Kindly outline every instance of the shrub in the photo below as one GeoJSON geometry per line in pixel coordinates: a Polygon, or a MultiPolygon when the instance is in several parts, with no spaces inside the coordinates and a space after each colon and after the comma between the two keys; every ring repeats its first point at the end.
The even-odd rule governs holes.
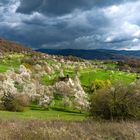
{"type": "Polygon", "coordinates": [[[21,61],[21,63],[27,64],[31,65],[31,66],[36,64],[37,60],[35,57],[31,57],[33,58],[23,58],[21,61]]]}
{"type": "Polygon", "coordinates": [[[2,81],[6,80],[6,76],[2,74],[0,74],[0,81],[2,81]]]}
{"type": "Polygon", "coordinates": [[[127,87],[120,83],[118,83],[111,87],[102,89],[93,94],[91,101],[91,107],[90,111],[92,116],[100,117],[106,119],[122,119],[133,118],[137,118],[137,115],[140,110],[140,89],[139,91],[140,86],[136,85],[137,84],[131,85],[130,85],[127,87]]]}
{"type": "Polygon", "coordinates": [[[31,65],[27,63],[23,63],[23,65],[27,68],[25,69],[33,70],[33,69],[32,65],[31,65]]]}
{"type": "Polygon", "coordinates": [[[3,109],[9,111],[20,112],[24,111],[24,107],[28,105],[29,101],[27,96],[23,95],[13,94],[13,95],[9,92],[7,93],[5,93],[1,100],[2,102],[3,109]]]}
{"type": "Polygon", "coordinates": [[[91,87],[91,91],[93,92],[97,92],[95,91],[109,86],[111,85],[111,84],[110,80],[96,80],[92,82],[91,87]]]}

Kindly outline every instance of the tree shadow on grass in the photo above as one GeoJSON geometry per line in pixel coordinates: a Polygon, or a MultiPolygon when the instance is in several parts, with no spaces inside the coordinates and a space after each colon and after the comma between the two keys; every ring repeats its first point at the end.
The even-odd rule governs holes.
{"type": "Polygon", "coordinates": [[[67,113],[67,114],[75,116],[82,116],[87,114],[85,112],[81,112],[77,110],[71,110],[66,108],[58,107],[50,107],[49,109],[45,109],[37,105],[30,105],[30,110],[37,111],[47,111],[51,110],[61,112],[67,113]]]}
{"type": "Polygon", "coordinates": [[[46,109],[36,105],[31,105],[30,108],[30,110],[42,111],[46,111],[46,109]]]}
{"type": "Polygon", "coordinates": [[[71,113],[77,115],[77,114],[81,115],[85,113],[75,110],[69,110],[65,108],[53,107],[50,108],[53,110],[62,112],[71,113]]]}

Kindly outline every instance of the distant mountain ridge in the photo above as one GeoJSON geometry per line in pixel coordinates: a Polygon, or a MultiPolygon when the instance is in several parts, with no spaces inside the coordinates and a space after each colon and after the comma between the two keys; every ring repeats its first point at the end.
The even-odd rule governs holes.
{"type": "Polygon", "coordinates": [[[85,50],[67,49],[39,49],[34,51],[30,48],[26,48],[26,47],[20,44],[16,43],[15,42],[0,38],[0,55],[6,53],[12,53],[10,52],[17,53],[21,53],[30,54],[28,53],[36,54],[34,53],[39,52],[46,53],[52,55],[72,56],[81,57],[79,58],[88,59],[92,59],[107,60],[111,59],[112,60],[117,60],[129,58],[140,58],[140,50],[138,51],[134,51],[116,50],[109,50],[103,49],[89,50],[85,50]]]}
{"type": "Polygon", "coordinates": [[[78,57],[85,59],[93,59],[108,60],[106,59],[117,60],[124,59],[132,57],[133,58],[140,58],[140,51],[133,51],[117,50],[108,50],[104,49],[88,50],[82,50],[66,49],[62,49],[58,50],[54,49],[37,49],[39,50],[35,50],[37,51],[45,53],[52,55],[57,55],[70,56],[70,55],[78,57]]]}

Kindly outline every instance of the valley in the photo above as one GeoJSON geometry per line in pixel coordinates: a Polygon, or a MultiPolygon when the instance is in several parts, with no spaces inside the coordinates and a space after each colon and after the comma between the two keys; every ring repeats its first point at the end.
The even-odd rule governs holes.
{"type": "MultiPolygon", "coordinates": [[[[67,138],[72,138],[77,139],[77,135],[79,135],[85,139],[98,139],[96,140],[114,139],[118,137],[118,139],[131,139],[138,140],[140,135],[139,130],[140,108],[139,104],[140,98],[139,61],[138,59],[112,60],[88,60],[71,56],[60,56],[37,52],[19,46],[17,52],[17,47],[12,47],[12,52],[9,48],[12,42],[3,41],[5,48],[9,44],[6,51],[3,50],[0,56],[0,123],[9,125],[11,123],[19,129],[15,130],[13,134],[7,134],[7,137],[14,137],[15,132],[28,136],[27,140],[31,138],[38,139],[43,139],[44,136],[47,137],[52,134],[51,129],[54,129],[54,133],[58,132],[67,138]],[[56,126],[62,124],[62,129],[67,128],[67,132],[63,133],[63,130],[56,130],[56,126]],[[23,124],[23,120],[31,130],[30,132],[26,132],[25,127],[23,124]],[[80,130],[74,136],[69,131],[74,131],[74,127],[80,130]],[[136,129],[130,129],[128,133],[124,131],[130,127],[136,127],[136,129]],[[124,124],[123,129],[120,133],[119,129],[122,127],[122,119],[124,124]],[[37,125],[36,130],[29,126],[30,125],[37,125]],[[91,131],[96,129],[98,136],[91,131]],[[34,138],[33,130],[37,134],[34,138]],[[42,123],[50,126],[44,127],[42,123]],[[85,131],[84,126],[89,129],[85,131]],[[67,127],[70,123],[71,128],[67,127]],[[24,126],[21,129],[21,123],[24,126]],[[136,134],[133,137],[134,130],[136,134]],[[109,130],[114,129],[114,132],[109,130]],[[105,133],[102,132],[106,129],[105,133]],[[42,131],[38,130],[42,128],[42,131]],[[44,130],[44,135],[42,134],[44,130]]],[[[56,134],[53,134],[51,139],[56,138],[56,134]]],[[[5,136],[1,135],[0,138],[4,140],[5,136]]],[[[0,129],[0,133],[4,133],[2,129],[0,129]]],[[[1,43],[0,47],[4,45],[1,43]]]]}

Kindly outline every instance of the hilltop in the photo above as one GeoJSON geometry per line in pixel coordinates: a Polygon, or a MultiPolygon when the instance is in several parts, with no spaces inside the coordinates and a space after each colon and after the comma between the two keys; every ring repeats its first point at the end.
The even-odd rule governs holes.
{"type": "Polygon", "coordinates": [[[34,51],[30,48],[28,48],[22,45],[8,40],[0,38],[0,54],[11,53],[20,53],[27,54],[32,52],[34,51]]]}

